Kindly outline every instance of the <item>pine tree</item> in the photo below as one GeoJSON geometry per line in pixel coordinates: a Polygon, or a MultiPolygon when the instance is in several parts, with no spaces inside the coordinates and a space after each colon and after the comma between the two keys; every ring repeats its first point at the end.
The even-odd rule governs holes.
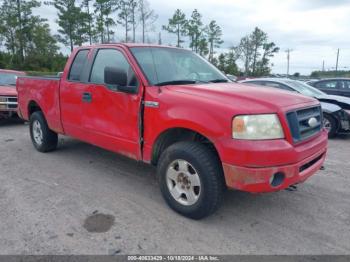
{"type": "Polygon", "coordinates": [[[181,47],[181,43],[183,43],[183,40],[180,38],[185,35],[186,35],[186,29],[187,21],[184,13],[179,9],[177,9],[174,14],[173,17],[168,20],[168,25],[163,25],[162,29],[167,31],[170,33],[176,34],[177,38],[177,47],[181,47]]]}
{"type": "Polygon", "coordinates": [[[223,41],[221,38],[222,36],[222,31],[219,25],[217,25],[215,20],[212,20],[209,24],[207,30],[208,39],[209,45],[209,60],[210,62],[213,58],[214,52],[214,48],[219,48],[223,41]]]}
{"type": "Polygon", "coordinates": [[[70,47],[71,52],[76,44],[80,46],[87,40],[87,27],[88,29],[86,18],[80,7],[76,5],[76,0],[54,0],[48,3],[54,6],[57,10],[58,20],[57,20],[59,27],[58,32],[60,33],[57,37],[58,41],[70,47]]]}
{"type": "Polygon", "coordinates": [[[259,58],[261,54],[260,55],[259,49],[263,47],[264,44],[267,40],[267,34],[261,30],[257,27],[256,27],[250,36],[251,40],[251,44],[253,49],[252,66],[252,74],[255,75],[256,73],[257,65],[256,67],[259,58]]]}
{"type": "Polygon", "coordinates": [[[85,11],[87,23],[87,31],[89,39],[89,43],[90,45],[92,44],[93,34],[93,17],[90,11],[90,4],[91,0],[83,0],[82,7],[85,8],[85,11]]]}
{"type": "Polygon", "coordinates": [[[187,33],[190,38],[190,48],[197,53],[199,52],[199,47],[203,32],[205,31],[205,27],[203,27],[202,16],[196,9],[192,12],[191,18],[188,21],[186,28],[187,28],[187,33]]]}
{"type": "Polygon", "coordinates": [[[95,0],[94,6],[94,10],[96,15],[96,27],[97,35],[99,35],[100,41],[102,43],[107,43],[111,41],[111,37],[114,33],[111,29],[111,27],[115,25],[115,24],[114,20],[110,17],[115,10],[118,10],[118,3],[117,1],[105,0],[95,0]]]}
{"type": "MultiPolygon", "coordinates": [[[[54,61],[58,55],[58,50],[57,41],[52,35],[46,20],[39,17],[40,16],[33,15],[33,9],[39,7],[40,3],[36,1],[12,0],[3,0],[0,10],[0,44],[4,44],[1,51],[0,59],[4,59],[0,63],[2,67],[15,69],[46,70],[52,70],[57,69],[58,63],[55,64],[54,61]]],[[[58,60],[62,61],[61,56],[58,60]]]]}

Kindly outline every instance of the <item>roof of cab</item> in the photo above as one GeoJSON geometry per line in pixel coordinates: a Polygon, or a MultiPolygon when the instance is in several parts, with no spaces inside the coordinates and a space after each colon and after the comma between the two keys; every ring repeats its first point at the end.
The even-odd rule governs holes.
{"type": "Polygon", "coordinates": [[[26,75],[26,73],[22,71],[11,70],[7,69],[0,69],[0,73],[9,73],[19,75],[26,75]]]}
{"type": "Polygon", "coordinates": [[[179,49],[178,47],[163,45],[152,44],[136,43],[109,43],[107,44],[102,44],[88,45],[77,47],[77,49],[90,48],[111,47],[109,46],[121,46],[129,48],[138,47],[149,47],[166,48],[170,48],[179,49]]]}

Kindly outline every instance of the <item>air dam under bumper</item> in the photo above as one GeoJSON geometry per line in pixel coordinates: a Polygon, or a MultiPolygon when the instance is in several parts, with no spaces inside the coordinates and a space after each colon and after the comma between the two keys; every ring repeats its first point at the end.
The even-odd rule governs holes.
{"type": "Polygon", "coordinates": [[[325,161],[326,153],[326,148],[325,148],[299,162],[298,163],[286,165],[269,167],[246,167],[236,166],[224,163],[223,165],[226,183],[228,188],[251,192],[252,193],[261,193],[279,191],[292,185],[304,182],[308,178],[319,170],[325,161]]]}

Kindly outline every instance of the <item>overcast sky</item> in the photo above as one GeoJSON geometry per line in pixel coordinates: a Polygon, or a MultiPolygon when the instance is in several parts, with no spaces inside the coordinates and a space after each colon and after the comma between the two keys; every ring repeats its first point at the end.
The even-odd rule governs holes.
{"type": "MultiPolygon", "coordinates": [[[[273,59],[273,73],[286,73],[286,49],[292,49],[290,65],[290,73],[299,72],[308,75],[312,70],[321,70],[324,59],[326,69],[335,68],[337,48],[340,48],[340,54],[339,65],[340,69],[350,69],[350,0],[220,0],[149,0],[151,6],[159,16],[157,21],[156,32],[148,34],[151,39],[157,40],[161,25],[165,24],[178,7],[189,17],[193,9],[197,8],[203,17],[203,21],[208,24],[210,20],[216,20],[223,30],[223,49],[238,44],[240,38],[251,32],[257,26],[268,34],[270,40],[275,42],[282,50],[273,59]]],[[[56,17],[56,10],[52,7],[44,6],[34,12],[48,19],[54,34],[57,30],[56,17]]],[[[177,38],[162,31],[163,44],[175,44],[177,38]]],[[[117,40],[124,35],[120,26],[117,30],[117,40]]],[[[66,48],[62,48],[66,54],[70,51],[66,48]]]]}

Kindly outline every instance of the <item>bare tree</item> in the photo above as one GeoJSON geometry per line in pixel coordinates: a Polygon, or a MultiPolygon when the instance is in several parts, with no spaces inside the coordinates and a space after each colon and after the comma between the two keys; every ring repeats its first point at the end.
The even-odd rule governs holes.
{"type": "Polygon", "coordinates": [[[145,36],[147,32],[152,30],[154,26],[155,21],[158,19],[158,15],[155,14],[154,10],[150,8],[150,5],[148,1],[146,0],[139,0],[138,4],[139,16],[139,20],[141,24],[142,30],[142,42],[145,43],[145,36]]]}
{"type": "Polygon", "coordinates": [[[137,13],[136,15],[138,4],[137,0],[129,0],[130,12],[131,19],[132,31],[132,42],[136,43],[135,42],[136,29],[137,23],[137,13]]]}
{"type": "Polygon", "coordinates": [[[128,42],[129,40],[128,33],[131,29],[132,21],[131,8],[130,1],[126,0],[120,0],[119,5],[120,13],[119,11],[117,23],[121,24],[125,29],[125,42],[128,42]]]}

